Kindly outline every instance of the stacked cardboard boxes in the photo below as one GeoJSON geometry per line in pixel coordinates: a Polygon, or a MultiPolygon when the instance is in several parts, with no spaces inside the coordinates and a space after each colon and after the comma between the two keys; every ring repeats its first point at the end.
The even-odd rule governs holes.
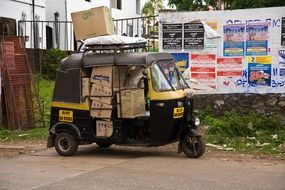
{"type": "Polygon", "coordinates": [[[138,88],[141,77],[142,70],[140,69],[132,70],[132,72],[128,74],[127,69],[129,68],[120,66],[115,67],[109,66],[99,66],[93,68],[91,74],[91,78],[82,78],[82,95],[84,100],[90,102],[90,112],[92,117],[97,118],[110,119],[111,117],[114,102],[112,102],[113,97],[113,93],[116,93],[117,97],[118,117],[127,118],[133,118],[137,115],[145,114],[145,107],[144,90],[138,88]]]}
{"type": "Polygon", "coordinates": [[[91,89],[90,96],[92,101],[91,104],[91,115],[92,117],[101,118],[111,118],[112,110],[113,106],[112,105],[112,67],[108,66],[104,66],[106,67],[93,67],[90,80],[91,84],[91,89]]]}

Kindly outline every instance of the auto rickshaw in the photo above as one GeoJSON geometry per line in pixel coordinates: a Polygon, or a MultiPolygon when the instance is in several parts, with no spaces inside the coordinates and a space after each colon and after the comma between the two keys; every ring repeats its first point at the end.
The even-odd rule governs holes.
{"type": "Polygon", "coordinates": [[[153,147],[161,146],[179,141],[178,148],[179,153],[183,151],[187,157],[196,158],[202,156],[205,150],[205,146],[198,126],[200,122],[198,118],[193,115],[193,95],[190,88],[175,64],[175,60],[170,53],[146,52],[139,52],[138,49],[143,45],[131,44],[126,45],[110,45],[86,47],[84,51],[73,54],[63,59],[57,70],[57,73],[51,106],[51,112],[49,134],[47,146],[54,147],[59,155],[64,156],[70,156],[75,154],[79,145],[96,143],[100,147],[105,148],[109,147],[113,144],[119,145],[153,147]],[[92,83],[92,90],[95,93],[84,93],[84,85],[81,80],[86,77],[88,82],[94,80],[101,83],[92,83]],[[131,106],[135,107],[127,110],[141,109],[140,113],[129,116],[124,116],[124,106],[131,106]],[[130,91],[126,81],[130,81],[130,77],[136,70],[137,76],[131,79],[131,82],[136,79],[137,83],[132,85],[130,91]],[[93,75],[93,72],[111,67],[111,74],[106,77],[100,71],[93,75]],[[101,100],[111,100],[106,107],[104,103],[98,105],[93,103],[98,99],[101,100]],[[128,100],[125,97],[127,92],[133,93],[128,100]],[[104,87],[103,83],[108,84],[108,88],[104,92],[104,87]],[[137,91],[141,96],[135,97],[137,91]],[[111,113],[106,115],[100,113],[111,113]]]}

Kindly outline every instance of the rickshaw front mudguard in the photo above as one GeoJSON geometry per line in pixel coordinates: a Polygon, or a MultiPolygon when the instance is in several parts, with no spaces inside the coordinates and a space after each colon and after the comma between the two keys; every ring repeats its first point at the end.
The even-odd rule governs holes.
{"type": "MultiPolygon", "coordinates": [[[[180,136],[180,140],[187,134],[194,137],[201,136],[202,136],[202,133],[196,128],[186,127],[188,128],[185,128],[182,132],[180,136]]],[[[181,153],[182,151],[181,141],[180,143],[179,141],[178,145],[178,149],[177,153],[181,153]]]]}

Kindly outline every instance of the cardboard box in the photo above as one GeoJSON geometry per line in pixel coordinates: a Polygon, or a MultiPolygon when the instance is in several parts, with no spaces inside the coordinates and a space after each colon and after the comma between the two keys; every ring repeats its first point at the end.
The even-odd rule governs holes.
{"type": "Polygon", "coordinates": [[[92,70],[91,77],[90,81],[95,84],[101,85],[112,88],[112,67],[108,66],[105,67],[93,67],[92,70]]]}
{"type": "Polygon", "coordinates": [[[104,86],[102,85],[96,84],[92,84],[91,93],[90,91],[90,96],[112,96],[112,89],[109,87],[104,86]]]}
{"type": "Polygon", "coordinates": [[[91,109],[90,112],[91,117],[100,118],[111,118],[112,110],[103,110],[91,109]]]}
{"type": "Polygon", "coordinates": [[[90,78],[82,78],[82,94],[83,100],[86,100],[84,99],[90,95],[90,78]]]}
{"type": "Polygon", "coordinates": [[[126,79],[128,68],[127,66],[115,66],[113,73],[114,78],[113,81],[113,87],[114,91],[119,91],[119,88],[120,86],[120,90],[125,90],[127,87],[127,83],[126,79]]]}
{"type": "MultiPolygon", "coordinates": [[[[135,90],[127,90],[121,91],[121,102],[122,114],[122,118],[133,118],[138,115],[144,114],[145,112],[145,105],[144,90],[142,89],[137,89],[135,90]]],[[[118,104],[118,116],[120,119],[121,115],[120,104],[118,104]]],[[[117,98],[117,102],[120,102],[120,96],[118,92],[117,98]]]]}
{"type": "Polygon", "coordinates": [[[93,100],[91,104],[91,108],[104,109],[112,109],[112,105],[108,104],[105,104],[101,102],[95,101],[93,100]]]}
{"type": "Polygon", "coordinates": [[[91,100],[94,101],[100,102],[104,104],[110,104],[111,106],[112,102],[112,97],[90,97],[91,100]]]}
{"type": "Polygon", "coordinates": [[[96,123],[96,136],[107,137],[111,137],[113,133],[113,122],[111,121],[97,120],[96,123]]]}
{"type": "Polygon", "coordinates": [[[104,35],[109,35],[114,33],[114,24],[112,18],[111,13],[108,7],[102,6],[101,7],[97,7],[90,9],[78,12],[71,13],[75,35],[77,41],[88,38],[104,35]]]}

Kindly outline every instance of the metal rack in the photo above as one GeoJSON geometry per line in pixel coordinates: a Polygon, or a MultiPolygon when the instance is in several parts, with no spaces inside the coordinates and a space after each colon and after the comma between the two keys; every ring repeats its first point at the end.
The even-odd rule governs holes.
{"type": "Polygon", "coordinates": [[[103,50],[105,52],[116,53],[120,53],[128,51],[128,52],[133,51],[137,51],[140,49],[146,51],[147,45],[146,47],[146,42],[139,42],[141,43],[137,43],[119,44],[98,44],[90,45],[86,45],[85,44],[84,53],[90,51],[95,52],[99,52],[100,54],[103,50]]]}

